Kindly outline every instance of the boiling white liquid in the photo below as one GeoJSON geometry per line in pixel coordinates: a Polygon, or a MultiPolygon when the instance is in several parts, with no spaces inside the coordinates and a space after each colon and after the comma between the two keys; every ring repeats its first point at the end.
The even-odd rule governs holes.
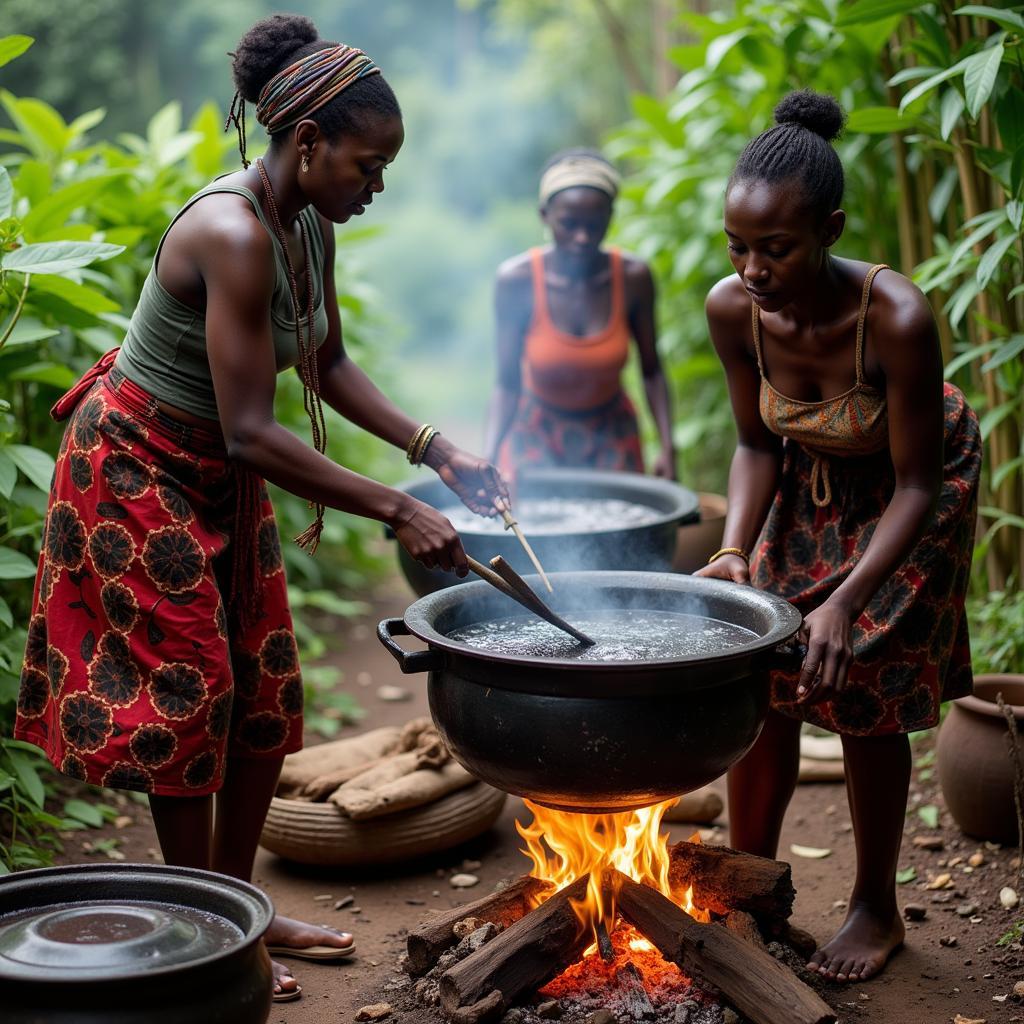
{"type": "MultiPolygon", "coordinates": [[[[648,505],[611,498],[525,498],[516,503],[513,514],[525,534],[567,534],[631,528],[646,525],[659,519],[664,514],[648,505]]],[[[501,516],[489,519],[475,515],[462,505],[454,505],[440,509],[458,531],[501,533],[505,528],[501,516]]]]}
{"type": "Polygon", "coordinates": [[[556,627],[536,617],[519,615],[473,623],[448,634],[449,638],[492,653],[537,658],[571,659],[592,662],[673,660],[686,657],[716,654],[758,638],[757,634],[743,627],[702,616],[652,610],[611,610],[603,612],[559,613],[572,625],[597,642],[587,648],[556,627]]]}

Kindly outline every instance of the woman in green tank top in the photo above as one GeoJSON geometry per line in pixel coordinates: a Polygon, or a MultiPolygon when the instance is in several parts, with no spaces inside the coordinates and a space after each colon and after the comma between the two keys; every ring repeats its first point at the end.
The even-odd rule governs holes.
{"type": "MultiPolygon", "coordinates": [[[[219,179],[186,203],[163,237],[122,349],[105,357],[53,410],[69,420],[55,475],[26,653],[16,734],[42,748],[58,769],[79,779],[148,792],[164,860],[249,879],[265,815],[286,754],[301,747],[302,688],[277,531],[263,478],[310,501],[317,516],[299,542],[315,549],[326,507],[386,522],[409,552],[426,565],[466,574],[468,564],[458,536],[444,515],[409,496],[341,467],[326,457],[322,401],[357,425],[407,451],[410,462],[428,464],[473,511],[489,516],[507,492],[496,469],[406,416],[382,394],[344,352],[333,273],[333,225],[361,215],[383,188],[383,173],[403,144],[403,126],[398,101],[371,61],[358,50],[320,40],[311,20],[274,15],[246,33],[234,54],[235,102],[232,107],[245,169],[219,179]],[[314,444],[312,448],[274,420],[275,375],[292,365],[303,379],[314,444]],[[272,142],[253,168],[245,161],[244,102],[251,101],[272,142]]],[[[350,935],[278,917],[265,938],[272,952],[325,960],[347,956],[355,949],[350,935]]],[[[275,963],[274,999],[294,999],[300,991],[289,971],[275,963]]]]}

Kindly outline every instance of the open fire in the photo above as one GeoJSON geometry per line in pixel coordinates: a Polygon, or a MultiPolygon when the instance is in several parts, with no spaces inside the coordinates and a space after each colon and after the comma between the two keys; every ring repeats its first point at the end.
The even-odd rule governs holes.
{"type": "Polygon", "coordinates": [[[635,990],[641,985],[647,997],[661,998],[689,987],[690,982],[675,965],[666,961],[649,941],[627,922],[617,921],[617,887],[601,884],[610,868],[663,894],[697,921],[708,922],[710,915],[694,906],[692,885],[670,877],[669,833],[660,831],[663,817],[674,801],[626,812],[591,815],[559,811],[524,801],[535,817],[528,827],[516,822],[517,830],[527,844],[523,851],[532,861],[531,876],[551,884],[551,888],[536,895],[537,906],[580,877],[588,876],[586,897],[569,903],[593,940],[580,960],[543,988],[542,993],[561,999],[600,989],[632,988],[633,999],[644,998],[635,990]]]}

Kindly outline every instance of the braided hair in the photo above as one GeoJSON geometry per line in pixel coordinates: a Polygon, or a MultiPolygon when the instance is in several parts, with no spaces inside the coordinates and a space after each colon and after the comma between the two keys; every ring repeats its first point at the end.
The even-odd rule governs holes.
{"type": "MultiPolygon", "coordinates": [[[[232,55],[232,72],[235,85],[242,99],[255,104],[265,84],[290,64],[317,51],[336,46],[334,42],[321,39],[313,21],[305,16],[278,14],[259,21],[245,33],[232,55]]],[[[334,139],[341,134],[360,134],[389,118],[402,116],[395,93],[381,74],[375,74],[356,81],[332,100],[310,115],[327,138],[334,139]]],[[[288,128],[270,136],[273,141],[292,129],[288,128]]]]}
{"type": "Polygon", "coordinates": [[[791,92],[775,107],[774,114],[776,124],[749,142],[741,154],[729,180],[727,192],[736,182],[748,180],[762,181],[771,184],[792,181],[799,183],[811,212],[822,219],[841,206],[844,187],[844,174],[841,162],[831,142],[840,135],[845,119],[842,109],[833,97],[808,90],[791,92]]]}

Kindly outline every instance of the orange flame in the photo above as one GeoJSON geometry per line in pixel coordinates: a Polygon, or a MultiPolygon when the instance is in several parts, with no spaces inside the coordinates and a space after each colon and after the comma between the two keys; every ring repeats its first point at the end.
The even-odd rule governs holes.
{"type": "MultiPolygon", "coordinates": [[[[601,871],[613,866],[631,879],[656,889],[698,920],[709,920],[708,916],[693,906],[691,885],[673,892],[669,879],[668,833],[659,831],[664,814],[675,803],[675,799],[633,811],[593,815],[557,811],[525,801],[535,818],[528,827],[516,822],[517,831],[526,842],[524,852],[534,864],[530,875],[553,883],[556,892],[584,874],[590,875],[586,899],[572,905],[580,919],[597,933],[598,924],[603,922],[610,933],[614,923],[615,907],[604,905],[608,894],[601,887],[601,871]]],[[[653,949],[647,940],[635,937],[633,949],[653,949]]],[[[595,951],[592,945],[585,955],[595,951]]]]}

